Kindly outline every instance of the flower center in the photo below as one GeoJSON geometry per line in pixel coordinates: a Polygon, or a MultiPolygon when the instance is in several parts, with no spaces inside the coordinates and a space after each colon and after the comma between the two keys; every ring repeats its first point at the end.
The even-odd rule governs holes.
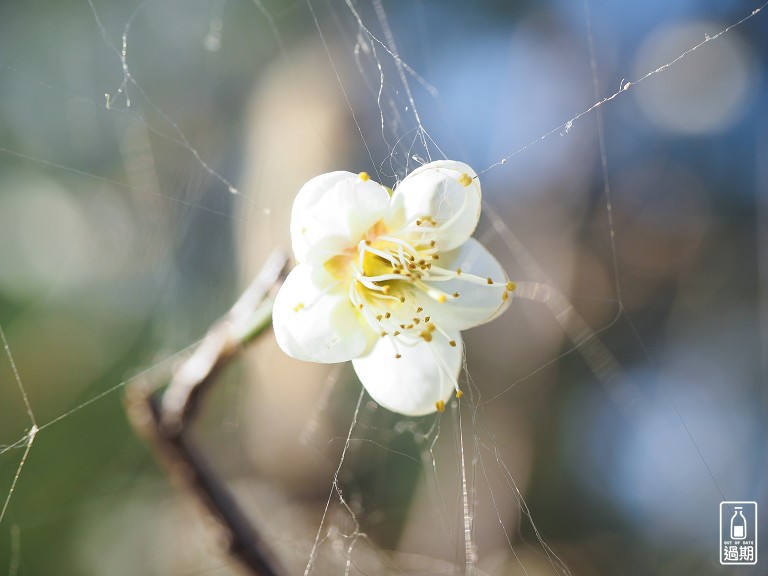
{"type": "Polygon", "coordinates": [[[348,283],[348,293],[350,300],[370,327],[382,337],[391,338],[396,351],[398,344],[412,346],[421,341],[431,342],[435,333],[442,334],[452,347],[457,343],[437,325],[423,306],[427,306],[424,295],[430,300],[440,304],[460,298],[458,291],[450,294],[435,287],[440,282],[459,278],[463,281],[482,286],[506,286],[502,296],[503,301],[514,288],[514,283],[475,276],[459,269],[449,270],[441,267],[437,234],[437,226],[431,217],[425,216],[417,219],[401,230],[392,233],[381,221],[372,227],[356,247],[336,256],[325,263],[325,268],[341,282],[348,283]]]}
{"type": "Polygon", "coordinates": [[[416,292],[421,292],[440,303],[459,294],[451,296],[427,284],[437,273],[436,262],[439,258],[434,222],[429,217],[417,219],[412,225],[397,233],[391,233],[379,222],[357,246],[357,260],[348,262],[352,269],[349,297],[371,327],[383,337],[395,338],[404,345],[412,345],[421,340],[430,342],[435,331],[444,334],[451,344],[456,343],[441,331],[418,303],[416,292]]]}

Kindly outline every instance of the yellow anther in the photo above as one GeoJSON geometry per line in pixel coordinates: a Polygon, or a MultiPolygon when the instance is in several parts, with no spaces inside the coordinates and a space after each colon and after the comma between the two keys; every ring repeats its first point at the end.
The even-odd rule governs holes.
{"type": "Polygon", "coordinates": [[[358,305],[358,310],[363,310],[363,304],[361,303],[359,304],[358,305]]]}
{"type": "Polygon", "coordinates": [[[437,410],[439,413],[443,413],[445,409],[445,402],[442,400],[438,400],[435,405],[437,410]]]}
{"type": "Polygon", "coordinates": [[[466,173],[462,173],[458,180],[459,183],[466,187],[472,184],[472,178],[467,174],[466,173]]]}
{"type": "Polygon", "coordinates": [[[402,357],[401,354],[397,353],[395,356],[396,359],[400,359],[402,357]]]}
{"type": "Polygon", "coordinates": [[[429,322],[430,320],[430,316],[425,316],[424,320],[426,321],[424,322],[429,322]]]}
{"type": "Polygon", "coordinates": [[[427,326],[428,330],[431,332],[435,331],[436,328],[434,324],[433,323],[429,323],[427,326]]]}
{"type": "Polygon", "coordinates": [[[443,293],[442,293],[437,296],[437,300],[439,303],[443,303],[447,300],[447,296],[443,293]]]}
{"type": "Polygon", "coordinates": [[[389,285],[385,285],[384,287],[383,285],[383,294],[388,294],[390,290],[390,286],[389,285]]]}
{"type": "Polygon", "coordinates": [[[508,281],[506,284],[506,290],[510,292],[514,291],[517,287],[515,283],[511,281],[508,281]]]}
{"type": "Polygon", "coordinates": [[[439,259],[439,255],[437,254],[435,254],[430,257],[434,260],[438,260],[439,259]]]}
{"type": "Polygon", "coordinates": [[[509,292],[506,291],[502,293],[502,302],[506,302],[508,299],[509,292]]]}
{"type": "Polygon", "coordinates": [[[436,241],[435,240],[431,240],[430,243],[430,247],[435,247],[436,243],[436,241]]]}
{"type": "Polygon", "coordinates": [[[421,307],[417,307],[416,312],[419,313],[423,311],[423,308],[421,307]]]}
{"type": "Polygon", "coordinates": [[[406,297],[401,295],[399,298],[400,303],[404,303],[406,299],[404,298],[406,297]]]}
{"type": "Polygon", "coordinates": [[[449,343],[450,346],[455,347],[457,346],[455,345],[457,345],[455,340],[450,340],[449,343]]]}
{"type": "Polygon", "coordinates": [[[420,219],[417,219],[415,222],[417,226],[420,226],[422,222],[420,219]]]}
{"type": "Polygon", "coordinates": [[[417,325],[420,323],[420,319],[418,317],[414,317],[413,320],[414,324],[418,324],[417,325]]]}
{"type": "Polygon", "coordinates": [[[425,330],[420,333],[420,336],[424,341],[429,342],[432,340],[432,335],[430,331],[429,330],[425,330]]]}
{"type": "Polygon", "coordinates": [[[395,330],[393,334],[393,336],[397,336],[401,333],[400,332],[399,330],[395,330]]]}
{"type": "Polygon", "coordinates": [[[370,177],[368,173],[363,171],[359,173],[359,177],[363,182],[370,180],[370,177]]]}
{"type": "Polygon", "coordinates": [[[381,337],[384,337],[388,335],[388,332],[384,331],[383,330],[380,334],[381,337]]]}
{"type": "Polygon", "coordinates": [[[487,277],[487,283],[488,285],[492,285],[493,284],[493,280],[489,277],[488,279],[487,277]]]}
{"type": "Polygon", "coordinates": [[[461,295],[457,292],[454,292],[452,296],[454,297],[452,298],[459,298],[460,296],[461,295]]]}
{"type": "Polygon", "coordinates": [[[414,328],[414,324],[410,324],[406,326],[406,327],[404,328],[409,330],[414,328]]]}
{"type": "Polygon", "coordinates": [[[304,308],[304,304],[303,302],[299,302],[293,309],[296,313],[304,308]]]}
{"type": "Polygon", "coordinates": [[[376,317],[377,321],[381,321],[383,317],[381,314],[380,314],[376,315],[376,317]]]}
{"type": "Polygon", "coordinates": [[[457,389],[455,394],[456,398],[460,399],[464,394],[460,389],[457,389]]]}
{"type": "Polygon", "coordinates": [[[457,275],[459,275],[460,276],[462,272],[461,268],[459,266],[456,271],[457,275]]]}
{"type": "Polygon", "coordinates": [[[365,245],[369,246],[371,245],[371,241],[369,240],[365,240],[365,245]]]}
{"type": "Polygon", "coordinates": [[[391,316],[392,315],[388,312],[386,312],[384,316],[385,319],[389,319],[391,316]]]}

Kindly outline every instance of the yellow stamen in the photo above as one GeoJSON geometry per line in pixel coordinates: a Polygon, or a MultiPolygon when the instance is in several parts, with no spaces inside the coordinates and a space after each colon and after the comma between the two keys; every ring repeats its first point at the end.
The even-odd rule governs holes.
{"type": "Polygon", "coordinates": [[[449,343],[450,346],[455,347],[456,347],[457,344],[456,343],[454,340],[450,340],[449,343]]]}
{"type": "Polygon", "coordinates": [[[452,296],[454,297],[452,298],[459,298],[460,296],[461,295],[457,292],[454,292],[452,296]]]}
{"type": "Polygon", "coordinates": [[[511,281],[508,281],[506,284],[506,290],[510,292],[514,291],[517,287],[515,283],[511,281]]]}
{"type": "Polygon", "coordinates": [[[359,177],[363,182],[370,180],[370,177],[368,173],[363,171],[359,173],[359,177]]]}
{"type": "Polygon", "coordinates": [[[462,270],[459,266],[456,271],[457,275],[461,276],[462,270]]]}
{"type": "Polygon", "coordinates": [[[464,173],[463,172],[457,181],[465,187],[467,187],[472,184],[472,179],[468,174],[464,173]]]}
{"type": "Polygon", "coordinates": [[[425,330],[420,333],[420,337],[425,341],[427,342],[431,342],[432,340],[432,335],[430,330],[425,330]]]}
{"type": "Polygon", "coordinates": [[[402,357],[401,354],[397,353],[395,356],[396,359],[400,359],[402,357]]]}
{"type": "Polygon", "coordinates": [[[303,302],[299,302],[293,309],[296,313],[304,308],[304,304],[303,302]]]}
{"type": "Polygon", "coordinates": [[[493,280],[489,277],[488,279],[487,277],[487,284],[491,285],[493,284],[493,280]]]}
{"type": "Polygon", "coordinates": [[[419,313],[423,311],[423,308],[421,307],[417,307],[416,312],[419,313]]]}
{"type": "Polygon", "coordinates": [[[437,410],[439,413],[443,413],[445,409],[445,402],[442,400],[438,400],[435,405],[437,410]]]}
{"type": "Polygon", "coordinates": [[[457,389],[456,392],[456,398],[460,398],[459,399],[465,394],[460,389],[457,389]]]}

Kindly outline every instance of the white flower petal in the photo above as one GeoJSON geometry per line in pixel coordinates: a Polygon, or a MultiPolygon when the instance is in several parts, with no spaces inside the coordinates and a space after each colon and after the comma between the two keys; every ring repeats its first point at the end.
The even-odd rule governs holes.
{"type": "Polygon", "coordinates": [[[352,363],[358,376],[369,395],[380,405],[394,412],[410,416],[419,416],[437,411],[436,403],[440,401],[447,402],[455,388],[455,384],[461,367],[463,354],[461,336],[457,333],[448,335],[457,343],[455,347],[450,346],[448,340],[436,332],[435,337],[429,342],[421,341],[410,348],[398,341],[396,349],[391,338],[380,338],[371,351],[365,356],[353,359],[352,363]],[[397,353],[401,354],[401,358],[394,357],[397,353]]]}
{"type": "Polygon", "coordinates": [[[440,259],[436,264],[443,268],[454,272],[460,268],[462,273],[452,280],[436,282],[425,281],[426,284],[446,294],[448,299],[441,303],[423,292],[415,292],[416,301],[437,326],[445,330],[463,330],[490,321],[507,308],[512,292],[505,297],[507,277],[505,271],[489,251],[474,238],[470,238],[459,248],[453,251],[440,254],[440,259]],[[487,284],[487,278],[492,278],[493,284],[487,284]],[[460,294],[458,298],[452,297],[456,293],[460,294]],[[476,278],[470,278],[470,274],[476,278]]]}
{"type": "Polygon", "coordinates": [[[438,225],[436,238],[441,252],[455,249],[467,240],[473,232],[479,219],[481,207],[481,187],[476,174],[472,168],[461,162],[444,160],[432,162],[424,165],[407,175],[395,190],[385,221],[388,227],[393,230],[401,229],[416,220],[430,217],[438,225]]]}
{"type": "Polygon", "coordinates": [[[354,248],[368,230],[383,217],[390,199],[386,188],[371,180],[349,172],[337,171],[314,177],[301,188],[293,204],[290,227],[293,251],[298,262],[321,264],[331,257],[340,253],[345,249],[354,248]]]}
{"type": "Polygon", "coordinates": [[[349,300],[344,284],[337,282],[323,267],[316,268],[300,264],[291,271],[277,295],[273,309],[273,326],[277,342],[283,351],[296,359],[325,363],[343,362],[359,356],[365,352],[376,336],[364,322],[349,300]]]}

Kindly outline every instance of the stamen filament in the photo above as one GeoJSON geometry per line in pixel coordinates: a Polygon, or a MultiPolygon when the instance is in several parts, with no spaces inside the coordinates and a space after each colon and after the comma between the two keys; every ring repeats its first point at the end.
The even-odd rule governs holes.
{"type": "Polygon", "coordinates": [[[389,286],[380,286],[376,284],[367,277],[358,273],[355,280],[370,290],[381,292],[385,294],[389,291],[389,286]]]}
{"type": "Polygon", "coordinates": [[[416,287],[422,290],[431,298],[440,303],[444,303],[449,297],[446,293],[430,286],[419,280],[412,282],[416,287]]]}
{"type": "Polygon", "coordinates": [[[459,277],[463,280],[474,283],[484,285],[502,285],[506,286],[507,280],[502,281],[498,281],[491,279],[491,283],[487,277],[482,277],[462,271],[460,268],[456,271],[451,270],[437,266],[432,266],[431,271],[438,274],[430,278],[431,281],[442,281],[454,279],[459,277]]]}
{"type": "Polygon", "coordinates": [[[380,282],[392,280],[407,280],[408,278],[407,276],[400,274],[396,274],[387,274],[376,276],[365,276],[364,278],[369,281],[374,282],[380,282]]]}
{"type": "Polygon", "coordinates": [[[363,244],[362,248],[362,252],[369,252],[378,256],[388,261],[393,265],[398,264],[396,260],[391,254],[378,249],[371,246],[363,244]]]}
{"type": "Polygon", "coordinates": [[[419,251],[415,249],[412,245],[405,241],[399,238],[388,236],[379,236],[378,239],[384,241],[390,242],[397,245],[401,246],[407,249],[412,256],[418,255],[419,251]]]}

